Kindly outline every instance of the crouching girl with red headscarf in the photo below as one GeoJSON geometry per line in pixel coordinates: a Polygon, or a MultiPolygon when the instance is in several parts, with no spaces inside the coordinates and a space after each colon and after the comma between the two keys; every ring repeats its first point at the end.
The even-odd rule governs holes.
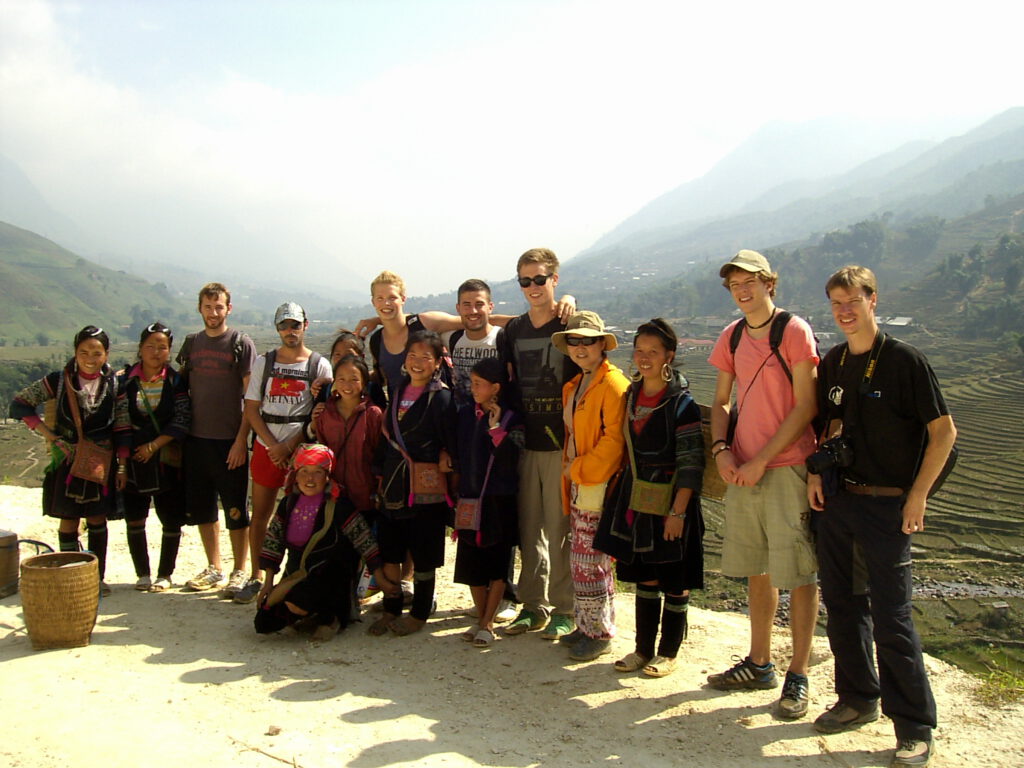
{"type": "Polygon", "coordinates": [[[257,633],[276,632],[290,625],[313,631],[314,639],[327,640],[348,624],[353,613],[352,601],[355,567],[362,556],[381,584],[386,584],[379,549],[370,529],[360,512],[328,482],[334,461],[333,452],[324,445],[304,444],[297,449],[293,461],[292,475],[268,529],[260,557],[260,566],[269,574],[257,600],[258,608],[254,622],[257,633]],[[286,554],[287,560],[283,577],[276,587],[274,583],[286,554]]]}

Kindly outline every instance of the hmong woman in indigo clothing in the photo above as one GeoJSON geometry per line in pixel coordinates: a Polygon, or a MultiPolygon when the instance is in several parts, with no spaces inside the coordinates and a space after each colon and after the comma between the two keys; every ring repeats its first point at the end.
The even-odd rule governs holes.
{"type": "Polygon", "coordinates": [[[517,491],[519,454],[524,442],[522,417],[509,409],[507,366],[496,357],[482,358],[473,366],[470,376],[474,404],[459,409],[458,418],[459,455],[460,459],[459,498],[476,500],[479,505],[479,527],[458,530],[458,546],[454,576],[455,582],[469,585],[478,617],[478,624],[463,633],[462,638],[478,647],[489,647],[495,639],[494,617],[505,592],[509,561],[518,539],[517,491]]]}
{"type": "MultiPolygon", "coordinates": [[[[81,518],[87,518],[88,549],[97,555],[101,582],[101,594],[110,594],[104,581],[108,535],[107,518],[114,509],[114,496],[112,492],[113,454],[105,482],[95,482],[75,477],[70,473],[75,447],[79,439],[74,413],[78,412],[86,439],[112,451],[115,410],[116,385],[113,372],[107,364],[109,338],[103,330],[91,325],[78,332],[74,339],[74,356],[61,371],[55,371],[17,393],[9,409],[9,417],[23,420],[29,428],[42,435],[50,445],[50,461],[44,473],[43,490],[43,514],[60,519],[58,538],[60,551],[77,551],[79,547],[79,527],[81,518]],[[51,400],[56,401],[55,425],[48,425],[37,415],[36,408],[51,400]]],[[[122,477],[127,468],[121,463],[118,470],[122,477]]]]}
{"type": "Polygon", "coordinates": [[[703,522],[700,499],[704,460],[700,410],[689,394],[685,380],[672,368],[677,342],[673,329],[658,317],[640,326],[634,338],[634,363],[639,373],[626,394],[627,457],[631,447],[634,458],[626,464],[621,483],[604,513],[594,546],[617,559],[617,579],[636,584],[636,649],[613,665],[618,672],[642,671],[646,676],[663,677],[675,670],[678,649],[687,632],[688,590],[703,588],[703,522]],[[658,485],[633,490],[636,478],[658,485]],[[661,638],[655,655],[660,616],[661,638]],[[663,609],[661,593],[665,594],[663,609]]]}
{"type": "Polygon", "coordinates": [[[127,524],[127,542],[137,577],[136,590],[160,592],[170,588],[186,514],[180,445],[189,432],[191,414],[187,383],[168,363],[173,340],[171,329],[158,322],[149,325],[141,332],[138,362],[118,374],[116,431],[130,436],[130,457],[126,483],[121,490],[127,524]],[[151,500],[162,526],[161,548],[156,581],[152,582],[145,527],[151,500]]]}
{"type": "Polygon", "coordinates": [[[410,614],[402,617],[403,599],[400,591],[384,594],[382,617],[369,628],[370,634],[381,635],[389,629],[398,635],[408,635],[421,629],[433,610],[435,571],[444,561],[445,530],[450,516],[447,473],[452,471],[456,452],[456,413],[452,396],[439,377],[443,345],[439,336],[431,331],[411,332],[407,341],[403,380],[394,388],[384,419],[385,439],[381,441],[375,464],[382,478],[381,493],[383,505],[378,522],[378,535],[385,564],[385,574],[391,582],[399,582],[407,554],[411,554],[414,568],[414,590],[410,614]]]}
{"type": "Polygon", "coordinates": [[[293,624],[311,630],[315,640],[328,640],[350,622],[356,565],[362,557],[379,578],[383,579],[379,549],[366,521],[350,500],[340,495],[338,487],[330,485],[330,475],[334,462],[333,452],[324,445],[304,443],[296,449],[286,490],[269,525],[260,556],[260,565],[268,574],[257,600],[258,607],[254,622],[256,632],[263,634],[275,632],[293,624]],[[274,580],[287,554],[284,576],[275,588],[274,580]]]}

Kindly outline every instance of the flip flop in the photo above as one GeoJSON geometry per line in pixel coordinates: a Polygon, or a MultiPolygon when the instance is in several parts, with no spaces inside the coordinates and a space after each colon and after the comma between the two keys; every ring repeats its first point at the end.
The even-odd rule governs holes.
{"type": "Polygon", "coordinates": [[[665,677],[669,675],[675,670],[677,663],[677,659],[657,655],[642,669],[642,673],[648,677],[659,678],[665,677]]]}
{"type": "Polygon", "coordinates": [[[489,629],[480,629],[476,634],[473,640],[474,647],[483,648],[491,646],[496,639],[496,635],[489,629]]]}
{"type": "Polygon", "coordinates": [[[652,660],[636,652],[633,652],[614,662],[614,667],[615,671],[623,673],[635,672],[646,666],[652,660]]]}

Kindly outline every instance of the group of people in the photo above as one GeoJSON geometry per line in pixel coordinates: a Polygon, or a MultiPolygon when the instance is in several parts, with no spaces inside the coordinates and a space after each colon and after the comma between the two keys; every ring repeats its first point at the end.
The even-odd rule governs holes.
{"type": "Polygon", "coordinates": [[[789,590],[792,652],[776,711],[785,719],[801,718],[808,711],[808,665],[821,585],[836,668],[837,702],[813,723],[820,732],[835,733],[877,719],[879,702],[895,724],[898,745],[892,765],[926,765],[931,756],[936,713],[910,611],[910,536],[923,529],[926,500],[954,443],[955,430],[932,370],[919,351],[880,332],[874,315],[878,287],[869,269],[846,266],[825,286],[836,323],[846,339],[820,361],[810,325],[773,304],[778,277],[762,254],[743,249],[719,271],[742,316],[723,330],[709,358],[718,373],[711,413],[711,445],[705,447],[700,410],[678,368],[676,331],[658,317],[635,329],[629,376],[608,359],[620,342],[595,312],[577,310],[573,296],[556,298],[559,264],[554,252],[538,247],[520,256],[516,274],[529,310],[518,317],[494,315],[489,286],[479,279],[460,285],[455,313],[404,311],[405,283],[385,270],[370,285],[376,316],[355,330],[376,326],[366,345],[360,333],[341,332],[325,358],[304,345],[308,319],[300,305],[286,302],[274,314],[281,345],[258,357],[250,337],[227,326],[232,296],[222,283],[209,283],[198,293],[203,329],[186,337],[171,367],[172,330],[155,322],[141,333],[137,363],[115,373],[107,363],[109,339],[101,329],[87,325],[74,338],[74,356],[66,366],[19,392],[9,410],[51,443],[43,490],[44,514],[58,518],[60,549],[78,550],[81,519],[86,519],[87,543],[105,573],[108,519],[124,516],[139,590],[169,589],[183,524],[197,525],[209,565],[184,585],[195,592],[217,588],[237,603],[256,602],[255,631],[272,632],[291,626],[326,640],[359,616],[360,583],[382,592],[382,611],[367,631],[408,635],[421,629],[435,611],[434,590],[449,527],[458,536],[454,580],[469,587],[476,622],[461,635],[469,644],[489,647],[503,618],[507,637],[533,632],[568,648],[570,659],[588,662],[609,653],[615,632],[615,578],[635,585],[635,649],[613,663],[615,671],[661,677],[673,673],[686,632],[689,592],[704,586],[702,488],[706,452],[727,484],[722,572],[749,581],[750,652],[707,684],[721,690],[776,688],[770,635],[781,589],[789,590]],[[144,524],[152,502],[163,528],[156,578],[151,573],[144,524]],[[224,510],[234,560],[227,576],[220,555],[218,501],[224,510]]]}

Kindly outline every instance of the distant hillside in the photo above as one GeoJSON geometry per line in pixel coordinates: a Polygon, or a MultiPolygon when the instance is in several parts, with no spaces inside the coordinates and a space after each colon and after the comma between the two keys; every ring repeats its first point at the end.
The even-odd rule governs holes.
{"type": "Polygon", "coordinates": [[[128,329],[134,323],[159,319],[172,324],[186,312],[190,323],[195,321],[191,302],[173,296],[161,282],[153,285],[139,278],[94,264],[34,233],[0,222],[0,298],[5,309],[0,316],[0,343],[9,344],[66,341],[82,326],[91,323],[101,326],[114,337],[126,338],[133,335],[128,329]]]}
{"type": "MultiPolygon", "coordinates": [[[[783,203],[779,207],[754,210],[754,200],[746,202],[741,213],[695,223],[635,232],[612,246],[588,252],[568,262],[562,270],[562,281],[594,306],[621,304],[624,299],[634,299],[649,289],[662,289],[667,281],[708,260],[715,261],[745,246],[762,250],[846,227],[873,217],[885,217],[897,226],[924,217],[959,218],[1024,192],[1024,108],[1014,108],[964,134],[922,151],[922,145],[909,146],[875,159],[836,178],[790,185],[788,190],[763,191],[756,199],[767,206],[783,203]],[[787,202],[796,192],[808,192],[809,196],[787,202]]],[[[758,164],[751,165],[751,177],[757,176],[758,164]]]]}

